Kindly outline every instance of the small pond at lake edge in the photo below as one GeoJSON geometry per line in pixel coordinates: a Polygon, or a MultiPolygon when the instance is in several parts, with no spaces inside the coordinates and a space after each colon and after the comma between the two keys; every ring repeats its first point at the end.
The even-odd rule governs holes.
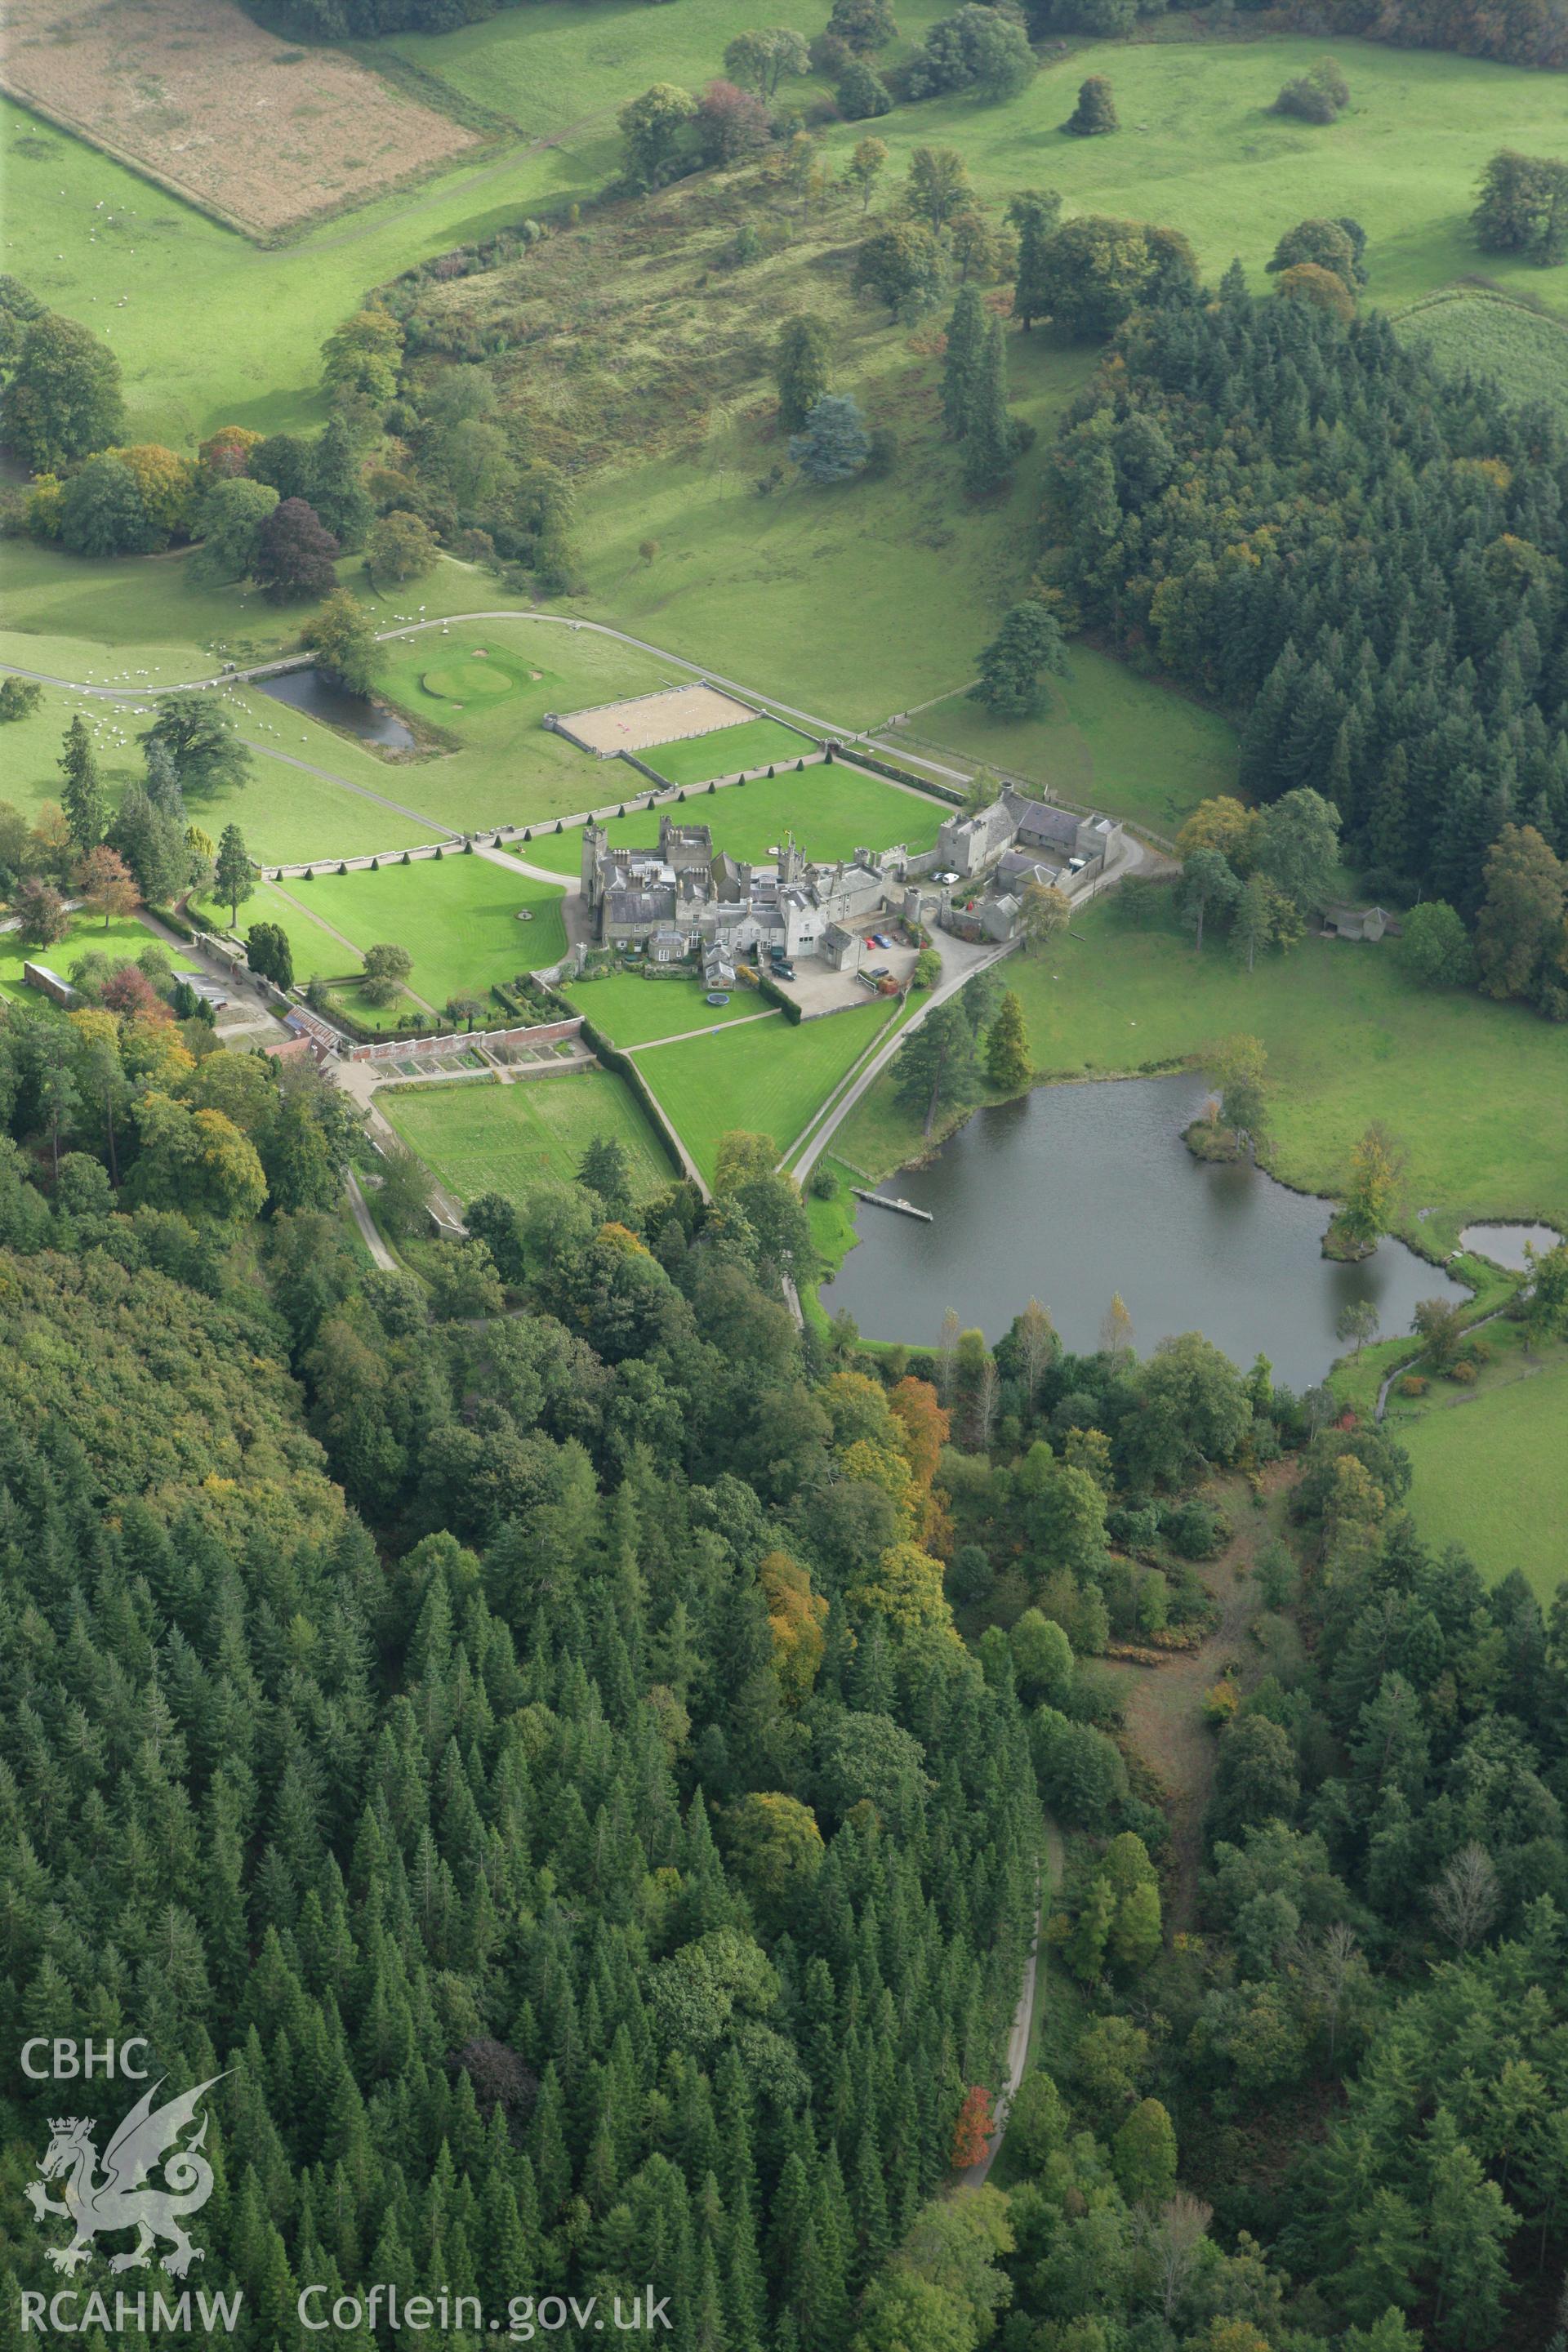
{"type": "Polygon", "coordinates": [[[313,666],[256,681],[265,694],[316,719],[384,749],[410,750],[416,748],[416,738],[405,722],[365,698],[352,695],[327,681],[313,666]]]}
{"type": "Polygon", "coordinates": [[[1280,1381],[1298,1391],[1319,1382],[1342,1348],[1334,1327],[1346,1304],[1364,1297],[1378,1307],[1382,1337],[1405,1333],[1419,1300],[1470,1295],[1439,1269],[1392,1239],[1357,1265],[1336,1265],[1321,1255],[1331,1203],[1291,1192],[1251,1167],[1198,1163],[1179,1139],[1211,1091],[1201,1075],[1049,1086],[976,1113],[924,1168],[901,1171],[884,1188],[932,1213],[930,1224],[862,1204],[857,1216],[860,1241],[819,1297],[829,1316],[847,1307],[868,1338],[932,1347],[948,1307],[994,1343],[1032,1295],[1047,1306],[1067,1348],[1091,1353],[1113,1292],[1122,1295],[1143,1355],[1164,1335],[1199,1329],[1244,1369],[1261,1351],[1280,1381]]]}
{"type": "Polygon", "coordinates": [[[1556,1247],[1563,1236],[1545,1223],[1488,1223],[1468,1226],[1462,1230],[1458,1237],[1462,1247],[1509,1271],[1524,1273],[1527,1263],[1525,1253],[1527,1244],[1540,1256],[1556,1247]]]}

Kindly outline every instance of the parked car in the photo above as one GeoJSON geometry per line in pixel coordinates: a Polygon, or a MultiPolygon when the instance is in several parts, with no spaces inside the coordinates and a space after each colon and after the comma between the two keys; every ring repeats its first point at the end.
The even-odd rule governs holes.
{"type": "Polygon", "coordinates": [[[793,963],[782,961],[774,966],[774,976],[779,979],[793,982],[796,979],[793,963]]]}

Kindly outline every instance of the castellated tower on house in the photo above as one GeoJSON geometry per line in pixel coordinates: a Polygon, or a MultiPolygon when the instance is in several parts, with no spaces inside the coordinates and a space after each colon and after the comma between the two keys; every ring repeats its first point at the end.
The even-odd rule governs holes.
{"type": "Polygon", "coordinates": [[[596,820],[590,818],[582,830],[580,873],[583,901],[590,916],[595,911],[602,890],[601,860],[607,840],[605,830],[596,820]]]}

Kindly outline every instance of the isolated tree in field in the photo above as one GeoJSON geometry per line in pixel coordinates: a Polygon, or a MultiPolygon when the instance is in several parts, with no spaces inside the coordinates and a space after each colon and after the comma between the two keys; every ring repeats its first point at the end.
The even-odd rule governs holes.
{"type": "MultiPolygon", "coordinates": [[[[879,118],[892,110],[894,100],[884,80],[863,58],[851,57],[837,83],[836,95],[840,114],[848,121],[879,118]]],[[[862,190],[863,206],[869,201],[869,190],[851,158],[844,176],[862,190]]]]}
{"type": "Polygon", "coordinates": [[[1568,870],[1534,825],[1505,825],[1488,852],[1485,866],[1486,894],[1477,923],[1475,950],[1482,992],[1500,1000],[1534,994],[1548,960],[1560,946],[1568,887],[1568,870]]]}
{"type": "Polygon", "coordinates": [[[1423,1341],[1423,1355],[1436,1370],[1446,1370],[1457,1357],[1463,1343],[1465,1328],[1459,1307],[1452,1301],[1437,1298],[1418,1302],[1412,1319],[1414,1328],[1423,1341]]]}
{"type": "Polygon", "coordinates": [[[940,234],[953,214],[973,201],[973,191],[964,160],[958,150],[921,145],[912,152],[906,188],[906,203],[911,215],[940,234]]]}
{"type": "Polygon", "coordinates": [[[0,725],[20,720],[30,715],[41,700],[43,689],[40,681],[8,676],[0,681],[0,725]]]}
{"type": "Polygon", "coordinates": [[[1058,623],[1044,604],[1032,600],[1011,607],[995,636],[979,656],[980,677],[969,695],[999,717],[1029,716],[1047,706],[1048,699],[1043,682],[1047,674],[1066,675],[1068,670],[1066,649],[1058,623]]]}
{"type": "Polygon", "coordinates": [[[1082,137],[1104,135],[1116,131],[1120,127],[1110,79],[1102,75],[1091,75],[1080,84],[1074,113],[1060,127],[1065,132],[1082,137]]]}
{"type": "Polygon", "coordinates": [[[877,185],[886,169],[889,152],[885,142],[868,135],[858,142],[844,173],[845,179],[860,193],[862,213],[868,209],[877,185]]]}
{"type": "Polygon", "coordinates": [[[1177,896],[1182,919],[1194,933],[1194,946],[1201,952],[1205,924],[1211,917],[1222,919],[1237,899],[1243,887],[1223,853],[1214,848],[1196,849],[1184,862],[1177,896]]]}
{"type": "Polygon", "coordinates": [[[1265,265],[1267,273],[1278,275],[1299,264],[1310,263],[1334,273],[1351,289],[1357,286],[1357,252],[1351,237],[1339,220],[1315,217],[1301,221],[1281,236],[1269,261],[1265,265]]]}
{"type": "Polygon", "coordinates": [[[27,943],[44,946],[53,945],[65,937],[70,927],[70,918],[59,891],[42,877],[35,876],[23,880],[12,901],[20,937],[27,943]]]}
{"type": "Polygon", "coordinates": [[[790,437],[789,457],[811,480],[824,487],[842,483],[864,469],[872,446],[858,404],[851,396],[825,394],[814,404],[802,432],[790,437]]]}
{"type": "Polygon", "coordinates": [[[1050,295],[1046,260],[1047,250],[1060,223],[1061,197],[1056,191],[1026,191],[1013,197],[1005,215],[1018,236],[1013,310],[1026,333],[1036,319],[1050,314],[1050,295]]]}
{"type": "Polygon", "coordinates": [[[868,55],[897,39],[899,29],[889,0],[834,0],[826,29],[858,55],[868,55]]]}
{"type": "Polygon", "coordinates": [[[1032,1074],[1027,1032],[1021,1003],[1015,991],[1007,991],[987,1033],[985,1045],[986,1072],[992,1085],[1011,1094],[1028,1086],[1032,1074]]]}
{"type": "Polygon", "coordinates": [[[233,719],[216,696],[201,692],[182,692],[163,697],[153,726],[140,738],[147,755],[150,777],[155,751],[166,751],[183,794],[199,795],[245,787],[252,766],[251,751],[237,735],[233,719]]]}
{"type": "Polygon", "coordinates": [[[1471,216],[1482,251],[1517,253],[1542,267],[1561,262],[1568,253],[1568,163],[1505,149],[1493,155],[1479,181],[1481,200],[1471,216]]]}
{"type": "Polygon", "coordinates": [[[43,311],[26,326],[10,375],[0,394],[0,436],[36,473],[54,472],[117,443],[124,425],[120,365],[112,352],[85,327],[52,312],[43,311]]]}
{"type": "Polygon", "coordinates": [[[1336,1318],[1335,1336],[1342,1342],[1352,1345],[1358,1358],[1365,1345],[1376,1338],[1380,1326],[1379,1311],[1371,1300],[1363,1298],[1348,1301],[1336,1318]]]}
{"type": "Polygon", "coordinates": [[[215,869],[214,887],[218,902],[230,908],[231,926],[237,920],[237,906],[253,896],[255,886],[253,869],[242,834],[237,825],[231,824],[225,827],[219,841],[215,869]]]}
{"type": "Polygon", "coordinates": [[[423,519],[406,510],[393,509],[372,523],[366,532],[364,554],[366,571],[375,585],[399,585],[426,574],[437,562],[440,546],[423,519]]]}
{"type": "Polygon", "coordinates": [[[266,921],[254,924],[247,934],[247,959],[249,969],[270,980],[278,989],[286,991],[292,987],[294,977],[291,946],[287,933],[280,925],[266,921]]]}
{"type": "Polygon", "coordinates": [[[200,542],[188,561],[194,576],[218,583],[249,577],[255,567],[261,527],[279,502],[278,491],[273,487],[240,475],[214,480],[198,512],[196,528],[200,542]]]}
{"type": "Polygon", "coordinates": [[[340,551],[337,541],[322,525],[313,508],[301,498],[284,498],[259,526],[252,571],[270,601],[280,604],[329,594],[336,583],[333,564],[340,551]]]}
{"type": "Polygon", "coordinates": [[[329,596],[320,611],[307,622],[301,634],[304,645],[316,654],[319,668],[347,693],[363,698],[369,693],[374,678],[387,660],[386,648],[377,641],[372,613],[347,589],[339,588],[329,596]]]}
{"type": "Polygon", "coordinates": [[[967,285],[961,289],[947,327],[942,392],[944,427],[950,438],[961,440],[969,430],[985,328],[985,314],[979,289],[967,285]]]}
{"type": "Polygon", "coordinates": [[[914,100],[971,88],[985,100],[996,103],[1021,91],[1033,77],[1037,64],[1024,27],[1014,18],[991,6],[968,4],[928,28],[921,49],[907,71],[908,95],[914,100]]]}
{"type": "Polygon", "coordinates": [[[723,52],[724,69],[740,86],[754,89],[763,100],[772,101],[784,77],[800,77],[810,71],[810,57],[805,37],[789,26],[779,26],[746,31],[732,38],[723,52]]]}
{"type": "Polygon", "coordinates": [[[1396,1216],[1404,1182],[1405,1164],[1403,1152],[1381,1123],[1373,1122],[1352,1150],[1344,1201],[1333,1225],[1359,1255],[1369,1254],[1390,1229],[1396,1216]]]}
{"type": "Polygon", "coordinates": [[[942,248],[934,234],[920,221],[900,220],[889,222],[864,241],[857,257],[854,282],[858,290],[871,290],[884,301],[894,317],[910,323],[940,299],[946,270],[942,248]]]}
{"type": "Polygon", "coordinates": [[[1350,102],[1349,86],[1336,60],[1327,55],[1303,75],[1292,78],[1282,86],[1270,111],[1317,124],[1331,123],[1350,102]]]}
{"type": "Polygon", "coordinates": [[[1018,450],[1018,436],[1007,406],[1005,348],[1001,320],[993,313],[987,313],[982,330],[968,413],[963,464],[965,487],[972,495],[981,495],[997,488],[1006,478],[1018,450]]]}
{"type": "Polygon", "coordinates": [[[77,874],[77,887],[89,911],[102,918],[105,930],[112,920],[126,919],[135,910],[140,896],[137,882],[117,853],[101,841],[84,855],[77,874]]]}
{"type": "Polygon", "coordinates": [[[102,840],[106,821],[106,807],[96,760],[84,719],[77,713],[68,727],[58,764],[64,778],[60,797],[75,851],[83,856],[102,840]]]}
{"type": "Polygon", "coordinates": [[[675,176],[680,158],[683,131],[697,111],[697,102],[687,90],[668,83],[657,83],[621,109],[617,120],[622,138],[626,179],[647,191],[658,187],[675,176]]]}
{"type": "Polygon", "coordinates": [[[802,431],[817,402],[828,391],[831,331],[826,320],[815,314],[797,314],[786,319],[780,328],[774,352],[774,372],[778,393],[778,414],[781,428],[791,434],[802,431]]]}
{"type": "Polygon", "coordinates": [[[1401,968],[1416,985],[1425,986],[1468,986],[1475,977],[1475,956],[1464,923],[1453,907],[1439,898],[1419,904],[1402,918],[1402,934],[1394,944],[1394,956],[1401,968]]]}
{"type": "Polygon", "coordinates": [[[414,958],[406,949],[395,943],[384,942],[374,945],[364,952],[362,991],[366,1000],[377,1006],[388,1004],[400,993],[412,970],[414,958]]]}

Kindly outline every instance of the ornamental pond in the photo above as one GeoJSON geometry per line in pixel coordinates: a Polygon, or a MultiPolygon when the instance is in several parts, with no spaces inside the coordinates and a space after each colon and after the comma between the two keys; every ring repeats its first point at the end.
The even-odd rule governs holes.
{"type": "Polygon", "coordinates": [[[828,1315],[847,1308],[867,1338],[932,1347],[948,1307],[994,1343],[1032,1295],[1046,1304],[1067,1348],[1091,1353],[1113,1293],[1127,1304],[1140,1355],[1164,1336],[1199,1329],[1244,1370],[1261,1351],[1279,1381],[1300,1391],[1321,1381],[1342,1347],[1335,1323],[1349,1302],[1372,1300],[1384,1339],[1407,1332],[1418,1301],[1470,1295],[1436,1266],[1391,1238],[1358,1265],[1338,1265],[1321,1254],[1332,1203],[1289,1190],[1251,1166],[1199,1163],[1180,1139],[1212,1091],[1200,1072],[1169,1077],[1051,1085],[974,1114],[924,1167],[901,1171],[880,1189],[931,1213],[931,1224],[860,1204],[858,1244],[819,1295],[828,1315]]]}

